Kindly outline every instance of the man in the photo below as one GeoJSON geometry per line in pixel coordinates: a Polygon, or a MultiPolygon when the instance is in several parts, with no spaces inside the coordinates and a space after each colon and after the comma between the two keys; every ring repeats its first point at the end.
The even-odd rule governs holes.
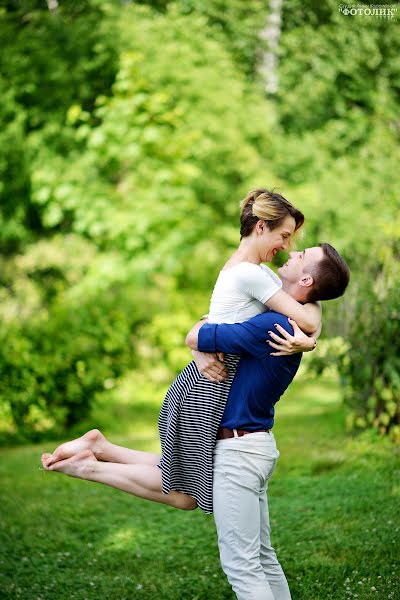
{"type": "MultiPolygon", "coordinates": [[[[271,545],[267,497],[266,492],[269,479],[275,467],[279,455],[271,429],[274,422],[274,405],[294,378],[301,360],[301,354],[282,356],[279,351],[272,356],[265,340],[268,331],[268,344],[278,350],[291,343],[294,330],[285,316],[269,311],[240,324],[210,324],[199,321],[189,333],[186,342],[193,350],[239,354],[241,358],[233,381],[217,438],[213,469],[213,504],[222,567],[239,600],[290,600],[290,591],[284,574],[271,545]],[[275,325],[282,334],[280,345],[275,343],[278,339],[272,332],[275,325]]],[[[290,260],[278,270],[284,290],[299,302],[306,302],[331,299],[341,296],[347,287],[350,275],[347,265],[334,248],[327,243],[317,247],[290,253],[290,260]]]]}

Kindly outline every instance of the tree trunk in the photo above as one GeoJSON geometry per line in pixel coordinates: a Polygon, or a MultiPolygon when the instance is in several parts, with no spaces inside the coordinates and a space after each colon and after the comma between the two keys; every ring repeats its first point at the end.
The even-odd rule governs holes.
{"type": "Polygon", "coordinates": [[[49,11],[55,11],[58,7],[58,0],[46,0],[46,1],[49,11]]]}
{"type": "Polygon", "coordinates": [[[260,37],[266,44],[266,49],[263,53],[260,68],[260,72],[264,80],[265,86],[265,90],[267,94],[275,94],[278,90],[278,55],[279,41],[281,33],[281,20],[283,0],[270,0],[269,4],[270,9],[266,24],[264,28],[260,33],[260,37]]]}

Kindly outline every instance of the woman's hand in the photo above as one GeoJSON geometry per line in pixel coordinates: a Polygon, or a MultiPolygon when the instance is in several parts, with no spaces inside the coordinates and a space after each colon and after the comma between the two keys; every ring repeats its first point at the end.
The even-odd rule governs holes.
{"type": "Polygon", "coordinates": [[[228,371],[224,363],[224,357],[223,353],[213,354],[200,352],[192,349],[192,354],[197,367],[204,377],[213,382],[220,382],[226,380],[228,376],[228,371]]]}
{"type": "Polygon", "coordinates": [[[270,354],[273,356],[282,356],[289,355],[301,352],[313,351],[316,346],[316,339],[305,334],[299,327],[295,321],[289,318],[289,321],[292,326],[294,331],[293,335],[289,334],[285,329],[278,324],[274,324],[276,328],[281,335],[280,336],[273,332],[269,332],[270,337],[275,341],[273,342],[267,339],[267,343],[277,351],[270,354]]]}

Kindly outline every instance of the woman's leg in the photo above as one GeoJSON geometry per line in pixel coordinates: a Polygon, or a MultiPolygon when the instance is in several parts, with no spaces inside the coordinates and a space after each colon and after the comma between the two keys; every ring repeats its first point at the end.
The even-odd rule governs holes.
{"type": "Polygon", "coordinates": [[[162,492],[161,470],[155,464],[126,464],[98,461],[92,450],[84,450],[71,457],[48,466],[43,462],[45,469],[51,471],[57,471],[73,477],[105,484],[138,497],[168,505],[185,510],[193,510],[197,505],[195,500],[190,496],[179,492],[173,491],[168,494],[162,492]]]}
{"type": "Polygon", "coordinates": [[[52,454],[47,454],[42,457],[43,466],[46,468],[59,461],[67,459],[82,451],[89,450],[93,453],[98,460],[109,462],[127,464],[136,464],[159,465],[161,457],[159,454],[134,450],[115,445],[109,442],[99,430],[94,429],[81,436],[81,437],[58,446],[52,454]]]}

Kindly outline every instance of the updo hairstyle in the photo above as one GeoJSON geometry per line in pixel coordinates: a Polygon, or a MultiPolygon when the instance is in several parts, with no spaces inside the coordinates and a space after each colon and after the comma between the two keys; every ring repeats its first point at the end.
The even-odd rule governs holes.
{"type": "Polygon", "coordinates": [[[240,230],[241,239],[250,235],[259,220],[264,220],[270,232],[281,225],[287,216],[292,216],[295,221],[295,232],[304,224],[304,215],[297,209],[286,199],[281,195],[263,188],[260,188],[249,192],[245,198],[241,201],[240,222],[241,225],[240,230]]]}

